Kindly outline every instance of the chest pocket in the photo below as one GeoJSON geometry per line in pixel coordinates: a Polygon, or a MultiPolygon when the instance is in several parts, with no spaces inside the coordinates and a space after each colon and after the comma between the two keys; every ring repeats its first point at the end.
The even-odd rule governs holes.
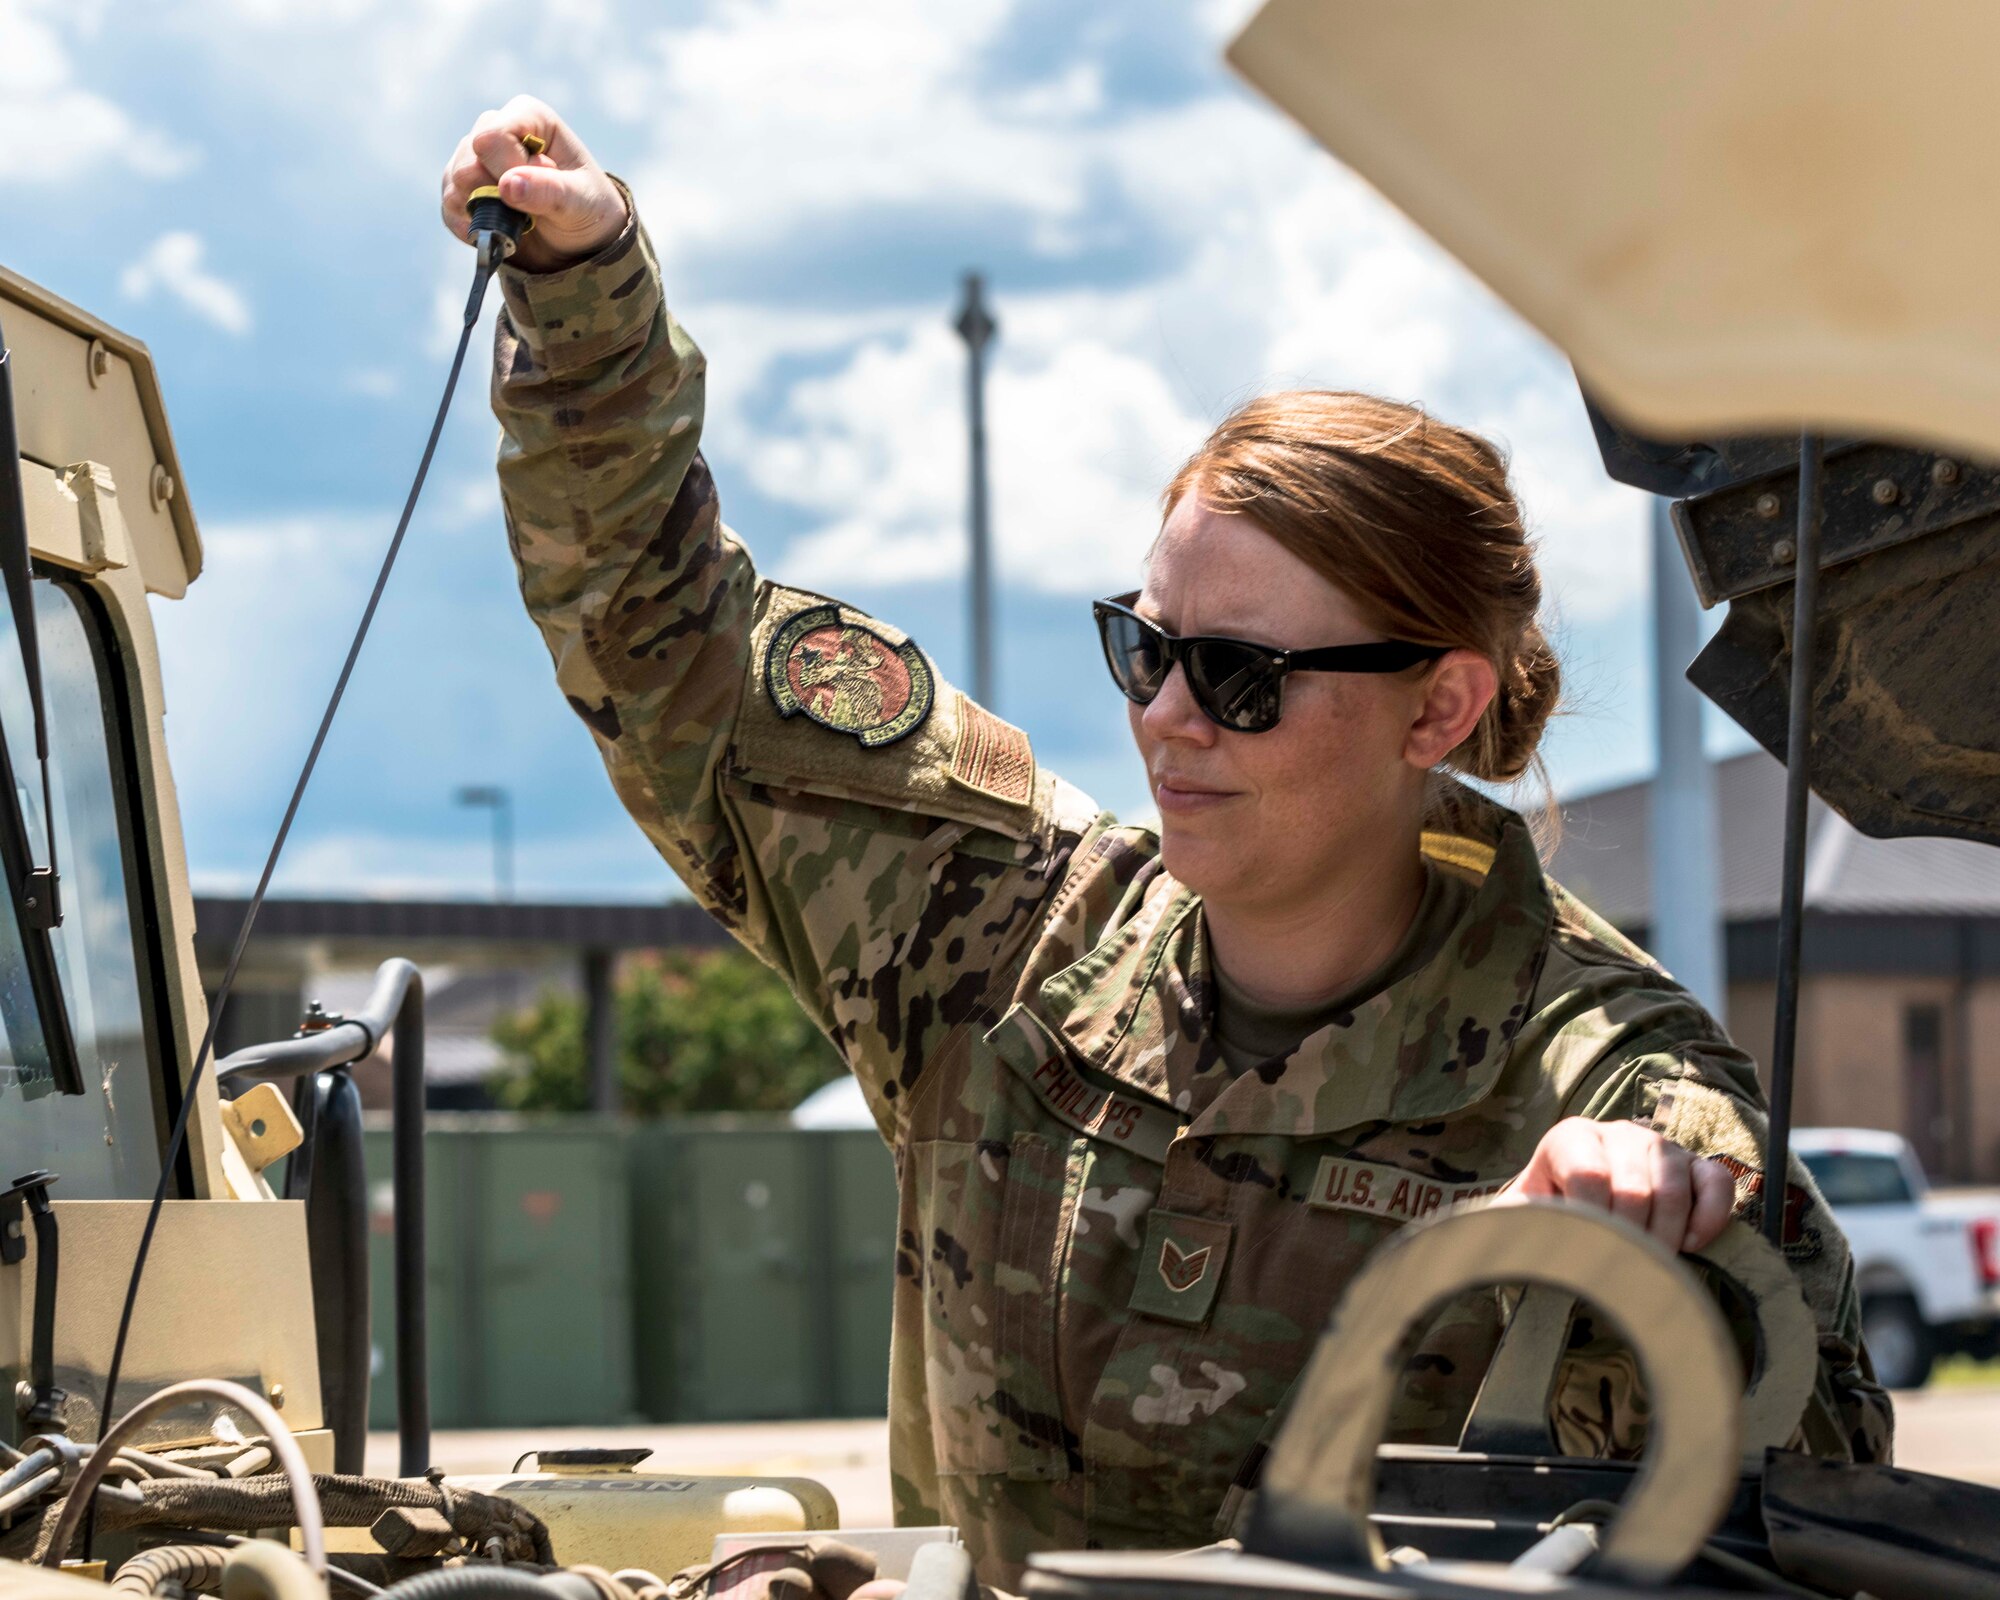
{"type": "MultiPolygon", "coordinates": [[[[1087,1271],[1091,1291],[1077,1304],[1073,1256],[1083,1235],[1085,1255],[1106,1247],[1131,1256],[1139,1240],[1118,1241],[1143,1222],[1159,1180],[1113,1193],[1102,1175],[1107,1157],[1117,1170],[1162,1159],[1178,1125],[1172,1113],[1084,1081],[1038,1024],[1017,1006],[935,1077],[911,1116],[914,1201],[925,1249],[923,1338],[934,1455],[939,1471],[1055,1481],[1083,1471],[1084,1454],[1077,1426],[1122,1316],[1122,1302],[1104,1303],[1105,1273],[1087,1271]]],[[[1129,1290],[1130,1264],[1119,1264],[1129,1290]]]]}
{"type": "Polygon", "coordinates": [[[1091,1199],[1085,1179],[1093,1145],[1164,1150],[1174,1131],[1172,1114],[1099,1089],[1075,1076],[1056,1044],[1017,1006],[932,1079],[922,1105],[912,1107],[910,1155],[915,1165],[915,1200],[925,1251],[923,1338],[935,1461],[942,1473],[1002,1474],[1017,1479],[1060,1480],[1083,1470],[1076,1406],[1066,1407],[1057,1350],[1067,1258],[1078,1230],[1077,1208],[1091,1199]]]}
{"type": "Polygon", "coordinates": [[[1055,1286],[1061,1242],[1066,1235],[1068,1146],[1023,1130],[1006,1139],[926,1140],[912,1146],[925,1265],[923,1344],[935,1460],[941,1473],[996,1474],[1029,1479],[1060,1479],[1081,1466],[1074,1435],[1063,1426],[1055,1384],[1055,1286]]]}

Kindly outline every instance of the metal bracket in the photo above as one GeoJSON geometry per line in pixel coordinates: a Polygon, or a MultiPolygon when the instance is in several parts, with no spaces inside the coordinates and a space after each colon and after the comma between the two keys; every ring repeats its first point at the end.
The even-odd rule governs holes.
{"type": "Polygon", "coordinates": [[[60,881],[53,867],[32,867],[28,871],[23,889],[22,909],[26,919],[33,928],[50,931],[61,924],[60,881]]]}
{"type": "MultiPolygon", "coordinates": [[[[1820,568],[1825,569],[1914,540],[1994,516],[2000,509],[2000,467],[1965,461],[1962,457],[1870,441],[1828,445],[1823,470],[1820,568]]],[[[1799,470],[1797,462],[1678,501],[1672,515],[1703,605],[1709,606],[1792,581],[1796,574],[1799,470]]]]}
{"type": "Polygon", "coordinates": [[[37,1169],[18,1178],[0,1194],[0,1264],[17,1265],[25,1259],[27,1248],[24,1206],[34,1208],[39,1243],[40,1233],[40,1216],[48,1210],[46,1189],[58,1180],[56,1174],[46,1169],[37,1169]]]}
{"type": "Polygon", "coordinates": [[[20,1408],[31,1431],[61,1435],[65,1431],[64,1410],[68,1395],[54,1383],[55,1318],[59,1259],[58,1224],[48,1198],[48,1188],[58,1180],[55,1172],[38,1168],[16,1179],[0,1196],[0,1263],[17,1266],[27,1255],[23,1208],[32,1219],[36,1245],[36,1266],[31,1340],[29,1389],[20,1408]]]}
{"type": "Polygon", "coordinates": [[[254,1085],[234,1100],[221,1104],[221,1116],[248,1168],[254,1173],[261,1172],[299,1147],[305,1136],[299,1118],[276,1084],[266,1082],[254,1085]]]}
{"type": "Polygon", "coordinates": [[[84,461],[68,465],[61,474],[61,483],[76,500],[78,511],[77,521],[83,570],[90,573],[128,566],[132,558],[132,542],[119,503],[117,486],[109,468],[98,462],[84,461]]]}
{"type": "Polygon", "coordinates": [[[1576,1298],[1552,1287],[1532,1283],[1522,1291],[1520,1302],[1510,1318],[1463,1429],[1459,1450],[1478,1453],[1552,1457],[1562,1454],[1549,1424],[1549,1406],[1577,1308],[1576,1298]]]}

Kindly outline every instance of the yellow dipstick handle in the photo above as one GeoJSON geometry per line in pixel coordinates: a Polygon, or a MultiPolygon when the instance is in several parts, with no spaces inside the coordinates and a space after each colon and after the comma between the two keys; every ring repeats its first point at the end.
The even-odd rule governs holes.
{"type": "MultiPolygon", "coordinates": [[[[466,198],[471,238],[483,261],[493,264],[512,256],[521,236],[533,228],[533,219],[503,201],[497,183],[474,188],[466,198]]],[[[522,134],[520,141],[531,157],[542,154],[547,143],[535,134],[522,134]]]]}

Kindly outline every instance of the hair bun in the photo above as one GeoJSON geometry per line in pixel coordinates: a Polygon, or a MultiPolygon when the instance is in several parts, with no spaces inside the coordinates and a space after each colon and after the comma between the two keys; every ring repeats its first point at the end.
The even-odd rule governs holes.
{"type": "Polygon", "coordinates": [[[1511,661],[1504,664],[1499,689],[1482,729],[1489,737],[1468,741],[1466,768],[1473,777],[1496,782],[1512,782],[1536,766],[1541,737],[1560,699],[1562,674],[1559,659],[1537,622],[1530,622],[1511,661]]]}

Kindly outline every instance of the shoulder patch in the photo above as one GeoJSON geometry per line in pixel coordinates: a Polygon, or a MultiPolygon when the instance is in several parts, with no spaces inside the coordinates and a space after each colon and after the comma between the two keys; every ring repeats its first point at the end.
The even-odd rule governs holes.
{"type": "Polygon", "coordinates": [[[960,693],[957,704],[957,740],[949,775],[955,782],[978,793],[1010,803],[1025,804],[1033,797],[1035,766],[1028,736],[960,693]]]}
{"type": "Polygon", "coordinates": [[[935,698],[935,677],[927,660],[912,641],[896,645],[870,627],[843,619],[839,605],[829,603],[798,612],[774,632],[765,655],[766,688],[781,717],[804,716],[823,727],[853,735],[864,748],[886,746],[914,732],[929,717],[935,698]]]}
{"type": "MultiPolygon", "coordinates": [[[[1768,1188],[1761,1147],[1768,1131],[1763,1111],[1740,1103],[1721,1090],[1691,1078],[1682,1078],[1664,1087],[1649,1122],[1653,1130],[1694,1153],[1716,1160],[1729,1172],[1736,1189],[1735,1215],[1754,1230],[1761,1230],[1768,1188]]],[[[1796,1266],[1819,1259],[1827,1243],[1821,1224],[1825,1216],[1813,1192],[1797,1179],[1808,1175],[1795,1154],[1783,1195],[1782,1252],[1796,1266]]],[[[1846,1266],[1843,1258],[1835,1264],[1838,1271],[1846,1266]]]]}

